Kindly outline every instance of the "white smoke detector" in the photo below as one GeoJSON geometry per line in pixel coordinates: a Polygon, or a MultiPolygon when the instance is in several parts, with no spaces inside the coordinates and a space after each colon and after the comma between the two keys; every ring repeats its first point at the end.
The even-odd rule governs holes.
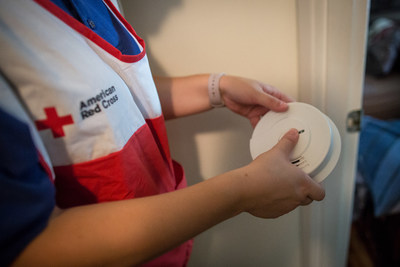
{"type": "Polygon", "coordinates": [[[292,128],[298,129],[299,134],[299,140],[292,153],[290,159],[292,163],[300,168],[317,182],[322,182],[334,169],[339,159],[341,148],[341,141],[339,132],[333,121],[316,108],[308,104],[297,102],[289,103],[289,109],[285,112],[276,112],[270,111],[259,121],[254,130],[250,142],[250,150],[253,160],[259,155],[271,149],[282,137],[287,132],[292,128]]]}

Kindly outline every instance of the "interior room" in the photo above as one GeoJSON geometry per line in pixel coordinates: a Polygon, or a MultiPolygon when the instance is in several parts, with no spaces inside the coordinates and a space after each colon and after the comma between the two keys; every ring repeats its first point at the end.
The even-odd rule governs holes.
{"type": "Polygon", "coordinates": [[[0,125],[3,150],[0,183],[0,207],[5,218],[0,222],[0,266],[43,265],[59,262],[65,265],[109,265],[173,266],[286,267],[400,267],[400,0],[70,0],[0,1],[0,125]],[[267,126],[256,134],[259,125],[267,126]]]}

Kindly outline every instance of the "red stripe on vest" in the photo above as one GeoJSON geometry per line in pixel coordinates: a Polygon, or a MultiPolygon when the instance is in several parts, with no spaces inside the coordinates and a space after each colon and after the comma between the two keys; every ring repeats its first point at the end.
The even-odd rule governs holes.
{"type": "MultiPolygon", "coordinates": [[[[162,117],[159,117],[150,121],[151,128],[146,124],[137,130],[127,143],[122,150],[110,154],[110,155],[87,162],[71,165],[54,167],[56,176],[55,183],[57,190],[57,204],[62,208],[107,201],[119,200],[152,195],[171,191],[175,190],[183,177],[176,177],[172,160],[169,154],[167,138],[165,132],[164,121],[162,117]]],[[[184,176],[182,172],[178,171],[177,174],[184,176]]]]}
{"type": "Polygon", "coordinates": [[[43,156],[39,150],[37,150],[39,161],[40,164],[45,171],[51,181],[54,182],[54,177],[50,167],[49,166],[45,160],[43,156]]]}

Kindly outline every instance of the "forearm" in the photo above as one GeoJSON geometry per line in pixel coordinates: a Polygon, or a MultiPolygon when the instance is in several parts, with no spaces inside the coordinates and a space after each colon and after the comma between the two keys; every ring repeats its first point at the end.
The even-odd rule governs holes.
{"type": "MultiPolygon", "coordinates": [[[[223,75],[219,81],[219,88],[222,100],[227,108],[236,113],[248,118],[254,127],[262,115],[271,110],[278,112],[286,111],[288,107],[286,103],[294,100],[292,98],[284,94],[272,86],[262,83],[258,81],[229,75],[223,75]]],[[[209,74],[204,74],[177,78],[157,77],[154,78],[160,98],[164,116],[168,119],[185,116],[201,112],[211,109],[210,99],[208,93],[208,84],[209,74]]]]}
{"type": "Polygon", "coordinates": [[[211,107],[208,94],[208,82],[209,74],[202,74],[198,75],[195,75],[183,77],[177,77],[173,78],[167,77],[154,77],[155,83],[159,94],[164,116],[166,119],[170,119],[194,114],[209,110],[211,107]]]}
{"type": "Polygon", "coordinates": [[[238,190],[240,181],[239,172],[234,171],[216,177],[188,188],[165,194],[150,197],[71,208],[52,220],[46,230],[32,242],[15,262],[16,266],[37,265],[43,266],[50,265],[54,266],[115,265],[119,266],[130,265],[144,261],[156,256],[191,238],[216,224],[233,216],[240,212],[238,190]]]}
{"type": "Polygon", "coordinates": [[[297,129],[293,129],[282,137],[278,144],[268,152],[262,154],[249,164],[241,168],[228,172],[187,188],[156,196],[83,206],[69,209],[50,221],[45,230],[27,246],[14,263],[17,266],[121,266],[138,264],[157,256],[211,227],[244,211],[263,218],[274,218],[291,211],[299,205],[308,205],[313,200],[323,200],[325,193],[323,188],[314,181],[299,168],[290,163],[289,157],[299,137],[297,129]]]}

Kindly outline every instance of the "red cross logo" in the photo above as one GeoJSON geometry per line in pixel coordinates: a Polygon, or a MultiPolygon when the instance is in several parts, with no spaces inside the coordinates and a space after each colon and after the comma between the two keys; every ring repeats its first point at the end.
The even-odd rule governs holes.
{"type": "Polygon", "coordinates": [[[74,123],[73,119],[71,115],[62,116],[58,116],[57,112],[55,108],[56,107],[48,107],[43,109],[45,113],[47,118],[43,120],[39,120],[35,121],[36,126],[38,130],[52,129],[51,130],[54,138],[57,138],[65,136],[64,129],[63,131],[63,126],[74,123]]]}

